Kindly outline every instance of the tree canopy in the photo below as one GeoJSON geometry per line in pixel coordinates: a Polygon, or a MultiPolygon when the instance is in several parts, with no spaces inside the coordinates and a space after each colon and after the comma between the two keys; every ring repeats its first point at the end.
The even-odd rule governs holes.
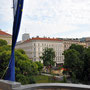
{"type": "MultiPolygon", "coordinates": [[[[41,64],[37,62],[37,63],[32,61],[32,59],[31,61],[22,49],[17,49],[19,50],[15,50],[15,74],[16,80],[17,82],[21,82],[22,84],[26,84],[35,83],[34,77],[33,76],[38,74],[40,72],[38,71],[42,69],[42,64],[41,66],[37,66],[41,64]]],[[[5,71],[6,73],[6,69],[9,63],[10,58],[11,54],[11,46],[7,45],[3,45],[5,46],[0,46],[0,77],[1,79],[4,73],[5,71]]],[[[5,76],[6,75],[4,75],[3,80],[5,76]]]]}
{"type": "Polygon", "coordinates": [[[45,48],[43,51],[42,56],[40,57],[43,61],[44,66],[54,66],[55,62],[54,60],[55,56],[55,50],[54,52],[53,48],[45,48]]]}
{"type": "Polygon", "coordinates": [[[2,39],[0,39],[0,46],[7,45],[7,41],[2,39]]]}
{"type": "Polygon", "coordinates": [[[85,48],[83,55],[84,66],[83,69],[83,75],[82,73],[84,83],[89,84],[90,84],[90,47],[86,49],[85,48]]]}
{"type": "Polygon", "coordinates": [[[40,74],[43,68],[43,64],[39,61],[38,63],[38,61],[34,62],[38,65],[38,70],[40,74]]]}
{"type": "Polygon", "coordinates": [[[79,82],[87,84],[89,84],[90,78],[90,48],[84,48],[83,46],[79,45],[73,45],[75,44],[71,45],[71,46],[68,50],[64,51],[64,57],[65,55],[64,64],[64,68],[65,68],[69,71],[67,71],[71,77],[72,78],[72,82],[75,82],[73,83],[77,82],[76,83],[79,82]]]}
{"type": "Polygon", "coordinates": [[[73,49],[77,51],[81,54],[83,53],[84,49],[85,48],[81,45],[72,44],[69,49],[73,49]]]}

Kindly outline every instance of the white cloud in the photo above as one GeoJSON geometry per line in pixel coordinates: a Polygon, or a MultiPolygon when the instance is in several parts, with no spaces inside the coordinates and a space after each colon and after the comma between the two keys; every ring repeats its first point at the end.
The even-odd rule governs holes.
{"type": "MultiPolygon", "coordinates": [[[[22,22],[19,39],[21,38],[21,33],[22,35],[25,31],[25,29],[26,27],[26,31],[32,35],[30,36],[37,36],[35,35],[45,36],[43,35],[47,36],[51,36],[55,34],[56,33],[73,32],[75,29],[76,31],[83,28],[81,27],[83,26],[79,27],[76,25],[83,24],[90,24],[90,0],[24,0],[24,6],[22,22]]],[[[7,1],[0,1],[0,14],[4,15],[3,16],[3,17],[2,21],[5,22],[11,22],[12,24],[12,12],[11,8],[12,4],[11,0],[7,1]],[[9,12],[9,13],[7,16],[6,13],[7,13],[9,12]],[[4,8],[3,6],[4,4],[4,8]],[[5,9],[5,13],[4,11],[5,9]]],[[[89,27],[88,29],[87,27],[88,31],[87,33],[90,34],[89,27]]],[[[86,36],[83,34],[82,34],[82,35],[86,36]]],[[[79,35],[78,33],[77,36],[79,35]]],[[[72,36],[74,36],[73,34],[72,36]]]]}
{"type": "MultiPolygon", "coordinates": [[[[41,18],[45,16],[50,17],[56,22],[58,21],[62,23],[64,20],[64,23],[69,23],[67,22],[72,23],[81,23],[79,24],[84,23],[90,23],[90,19],[89,21],[90,17],[89,18],[90,14],[90,4],[89,6],[90,1],[88,0],[77,0],[79,1],[75,0],[77,1],[73,0],[42,0],[44,1],[40,0],[32,0],[34,1],[30,0],[27,0],[27,3],[25,3],[25,7],[27,7],[27,9],[25,8],[24,10],[26,11],[25,15],[32,16],[30,17],[37,16],[38,20],[42,20],[41,18]]],[[[48,19],[47,17],[46,19],[48,19]]]]}
{"type": "Polygon", "coordinates": [[[0,13],[2,16],[3,23],[4,22],[10,22],[10,20],[13,21],[13,15],[12,11],[13,13],[12,4],[11,0],[6,1],[2,0],[1,2],[0,0],[0,13]]]}

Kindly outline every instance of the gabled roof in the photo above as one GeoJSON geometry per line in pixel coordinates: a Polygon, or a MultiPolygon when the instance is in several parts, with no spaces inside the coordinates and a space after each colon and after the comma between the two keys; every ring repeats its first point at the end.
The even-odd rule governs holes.
{"type": "Polygon", "coordinates": [[[12,35],[5,32],[1,30],[0,31],[0,35],[12,36],[12,35]]]}

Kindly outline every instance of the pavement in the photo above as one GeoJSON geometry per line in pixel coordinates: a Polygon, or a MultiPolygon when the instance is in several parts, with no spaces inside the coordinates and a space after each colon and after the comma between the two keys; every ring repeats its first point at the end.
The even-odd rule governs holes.
{"type": "MultiPolygon", "coordinates": [[[[63,76],[57,76],[55,74],[54,77],[55,77],[59,80],[63,80],[63,76]]],[[[49,74],[41,73],[42,75],[49,76],[53,76],[52,74],[49,74]]]]}

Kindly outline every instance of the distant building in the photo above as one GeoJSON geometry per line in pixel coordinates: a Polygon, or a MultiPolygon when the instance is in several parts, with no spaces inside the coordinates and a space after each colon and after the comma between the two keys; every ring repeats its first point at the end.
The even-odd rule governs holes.
{"type": "Polygon", "coordinates": [[[85,37],[86,41],[90,41],[90,37],[86,37],[86,39],[85,37]]]}
{"type": "Polygon", "coordinates": [[[84,37],[86,38],[81,38],[81,42],[85,42],[86,44],[87,49],[89,46],[90,48],[90,37],[84,37]]]}
{"type": "Polygon", "coordinates": [[[85,42],[87,40],[85,38],[81,38],[80,40],[81,42],[85,42]]]}
{"type": "Polygon", "coordinates": [[[82,42],[74,40],[63,40],[64,44],[64,50],[70,49],[69,48],[72,44],[81,45],[85,47],[86,47],[86,43],[84,42],[82,42]]]}
{"type": "Polygon", "coordinates": [[[75,39],[73,38],[62,38],[64,45],[64,50],[70,49],[69,48],[72,44],[81,45],[85,47],[86,47],[86,42],[81,42],[80,39],[76,38],[75,39]]]}
{"type": "Polygon", "coordinates": [[[0,39],[6,40],[9,45],[11,45],[12,41],[12,35],[5,32],[0,29],[0,39]]]}
{"type": "Polygon", "coordinates": [[[41,61],[40,58],[41,54],[42,56],[43,49],[47,48],[45,47],[52,48],[53,48],[55,52],[56,58],[55,56],[55,61],[57,64],[61,64],[64,63],[64,56],[62,54],[64,50],[64,45],[62,41],[58,39],[52,38],[45,38],[35,37],[37,38],[33,38],[22,42],[17,44],[16,47],[16,49],[20,49],[20,48],[24,50],[28,56],[30,58],[34,61],[41,61]]]}
{"type": "Polygon", "coordinates": [[[28,39],[30,39],[30,37],[28,33],[24,33],[22,36],[22,41],[24,41],[28,39]]]}

